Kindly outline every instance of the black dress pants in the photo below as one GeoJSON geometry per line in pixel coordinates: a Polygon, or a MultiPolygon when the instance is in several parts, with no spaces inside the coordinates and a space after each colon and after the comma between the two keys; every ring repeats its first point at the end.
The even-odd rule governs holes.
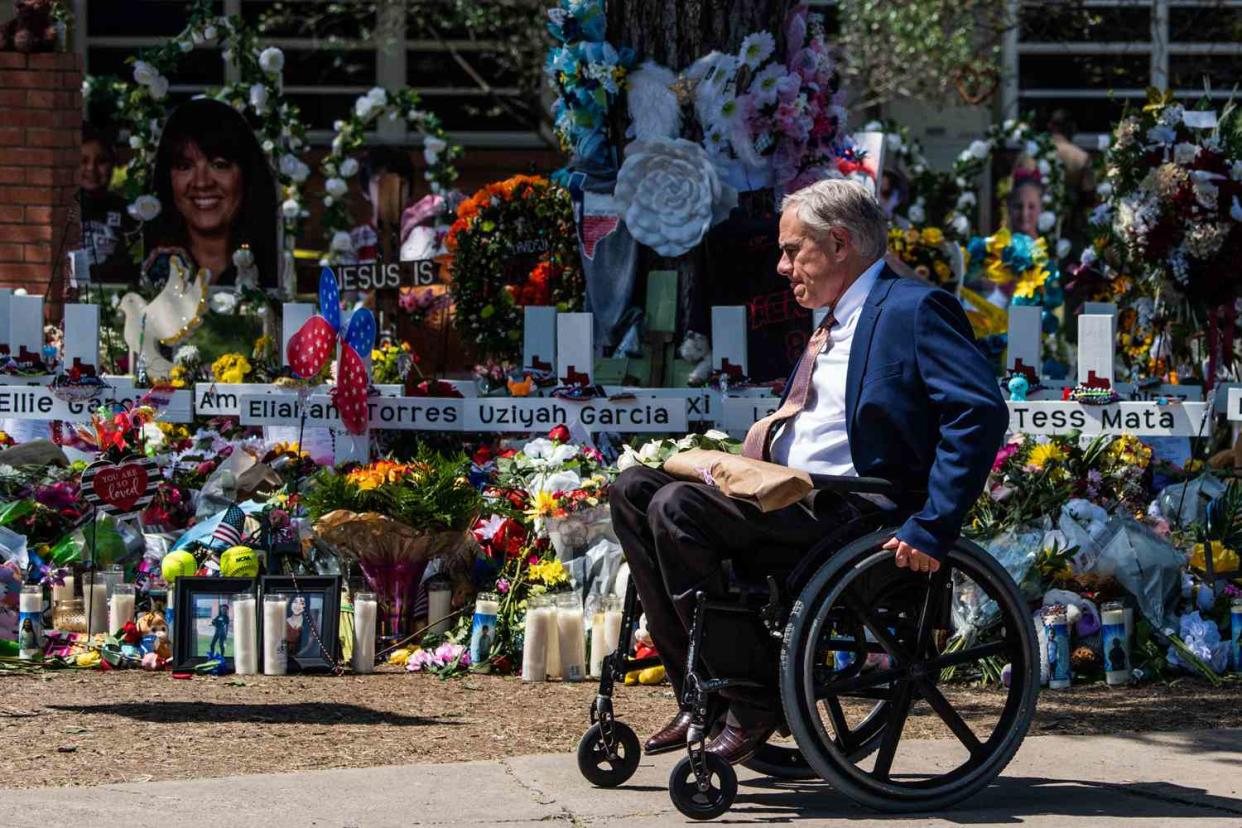
{"type": "MultiPolygon", "coordinates": [[[[721,563],[728,558],[752,573],[792,568],[819,540],[870,509],[870,504],[825,491],[816,492],[812,509],[799,504],[766,514],[752,504],[728,497],[712,486],[678,480],[663,471],[640,466],[622,471],[611,490],[610,501],[614,529],[622,545],[653,638],[678,697],[682,696],[696,592],[702,590],[708,599],[727,599],[727,579],[721,563]]],[[[756,615],[712,613],[705,624],[701,662],[711,677],[745,678],[764,683],[766,690],[736,689],[727,692],[730,722],[749,728],[778,722],[777,667],[780,646],[768,635],[756,615]]]]}

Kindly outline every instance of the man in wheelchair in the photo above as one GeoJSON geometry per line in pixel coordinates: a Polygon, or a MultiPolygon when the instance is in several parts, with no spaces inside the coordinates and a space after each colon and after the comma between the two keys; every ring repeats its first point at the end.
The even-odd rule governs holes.
{"type": "MultiPolygon", "coordinates": [[[[663,471],[640,466],[623,471],[612,490],[611,511],[650,630],[677,695],[682,700],[697,593],[716,601],[727,600],[726,559],[751,572],[787,572],[818,542],[847,524],[875,528],[861,517],[887,508],[908,516],[884,549],[894,550],[895,565],[920,573],[934,573],[958,538],[964,516],[981,491],[1009,420],[990,365],[978,349],[964,311],[954,296],[927,283],[900,276],[885,264],[888,220],[873,195],[860,183],[823,180],[786,197],[781,207],[779,272],[789,280],[795,299],[804,308],[829,310],[790,378],[778,410],[749,429],[742,454],[820,475],[881,478],[894,484],[893,498],[851,492],[841,486],[815,490],[802,502],[769,513],[705,483],[680,481],[663,471]]],[[[727,689],[723,725],[706,750],[731,764],[748,761],[781,723],[776,679],[778,649],[755,616],[714,615],[697,660],[712,677],[743,677],[763,687],[727,689]]],[[[685,748],[692,716],[684,704],[680,712],[645,744],[647,754],[685,748]]]]}

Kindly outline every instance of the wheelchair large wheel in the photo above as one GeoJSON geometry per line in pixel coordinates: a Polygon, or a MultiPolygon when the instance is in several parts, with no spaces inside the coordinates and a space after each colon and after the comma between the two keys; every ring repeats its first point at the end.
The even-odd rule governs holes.
{"type": "Polygon", "coordinates": [[[781,656],[781,694],[787,721],[805,760],[838,791],[864,806],[893,813],[942,809],[975,793],[995,779],[1013,757],[1026,734],[1034,708],[1038,677],[1034,631],[1025,603],[1012,579],[990,555],[967,541],[958,542],[935,575],[919,574],[895,568],[893,553],[880,548],[894,534],[891,530],[866,536],[836,553],[810,580],[791,611],[781,656]],[[947,670],[967,675],[984,662],[1012,664],[1012,678],[999,712],[981,724],[979,710],[967,711],[975,724],[968,723],[952,700],[961,685],[946,685],[941,679],[947,670]],[[993,609],[991,621],[975,641],[955,649],[943,646],[952,585],[977,608],[993,609]],[[948,738],[920,751],[902,750],[902,734],[913,715],[922,730],[936,729],[948,738]],[[864,744],[874,747],[874,759],[859,755],[864,744]],[[840,653],[855,654],[847,665],[840,653]]]}

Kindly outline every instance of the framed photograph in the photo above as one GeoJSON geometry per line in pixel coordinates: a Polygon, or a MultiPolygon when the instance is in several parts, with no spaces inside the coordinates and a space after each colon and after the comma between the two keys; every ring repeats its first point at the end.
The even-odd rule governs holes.
{"type": "MultiPolygon", "coordinates": [[[[289,672],[327,672],[332,670],[340,659],[339,624],[341,581],[340,576],[290,576],[273,575],[261,577],[261,595],[281,594],[289,597],[285,612],[285,637],[289,672]]],[[[260,630],[260,641],[267,634],[260,630]]]]}
{"type": "Polygon", "coordinates": [[[175,618],[171,625],[174,637],[173,654],[174,669],[179,671],[190,670],[214,658],[223,658],[228,669],[233,669],[235,647],[233,622],[230,603],[232,596],[245,593],[254,594],[256,590],[256,579],[250,578],[184,576],[176,580],[175,618]]]}

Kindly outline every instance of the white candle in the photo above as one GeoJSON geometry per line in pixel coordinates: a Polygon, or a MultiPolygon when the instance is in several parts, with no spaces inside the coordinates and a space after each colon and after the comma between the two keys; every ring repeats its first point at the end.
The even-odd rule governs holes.
{"type": "Polygon", "coordinates": [[[546,671],[549,678],[563,678],[559,645],[558,610],[554,599],[549,597],[547,609],[547,644],[546,671]]]}
{"type": "Polygon", "coordinates": [[[107,589],[108,583],[100,576],[83,585],[83,598],[89,634],[106,633],[108,622],[107,589]]]}
{"type": "Polygon", "coordinates": [[[134,585],[122,584],[114,586],[110,601],[108,629],[110,633],[115,633],[134,619],[136,594],[134,585]]]}
{"type": "Polygon", "coordinates": [[[43,641],[43,589],[37,585],[27,585],[22,588],[19,599],[18,636],[19,657],[23,659],[32,659],[41,654],[43,641]]]}
{"type": "Polygon", "coordinates": [[[376,624],[378,609],[378,603],[374,593],[358,593],[354,599],[354,642],[352,658],[352,667],[355,673],[365,674],[374,672],[375,658],[376,624]]]}
{"type": "Polygon", "coordinates": [[[476,597],[471,633],[470,652],[471,663],[477,665],[485,663],[489,658],[493,650],[497,634],[497,618],[499,610],[499,596],[494,593],[479,593],[476,597]]]}
{"type": "Polygon", "coordinates": [[[428,634],[435,634],[447,632],[450,623],[448,617],[451,612],[451,604],[452,590],[449,584],[440,581],[433,581],[428,584],[428,634]]]}
{"type": "Polygon", "coordinates": [[[250,675],[258,672],[257,608],[254,595],[241,594],[233,597],[231,602],[234,667],[235,674],[250,675]]]}
{"type": "Polygon", "coordinates": [[[603,660],[606,653],[604,614],[601,610],[596,610],[592,615],[592,621],[590,634],[589,677],[598,678],[601,674],[603,660]]]}
{"type": "Polygon", "coordinates": [[[580,597],[576,592],[558,597],[557,620],[562,673],[566,681],[579,681],[583,679],[586,666],[585,651],[585,632],[580,597]]]}
{"type": "Polygon", "coordinates": [[[53,608],[57,604],[74,598],[75,588],[75,578],[71,575],[66,575],[63,579],[64,583],[63,586],[52,586],[52,592],[53,608]]]}
{"type": "Polygon", "coordinates": [[[593,615],[591,635],[591,676],[599,677],[602,673],[604,659],[618,648],[620,637],[621,617],[620,600],[610,596],[606,596],[601,599],[599,607],[593,615]]]}
{"type": "Polygon", "coordinates": [[[622,612],[620,608],[605,606],[604,617],[604,625],[605,655],[615,652],[621,644],[621,634],[622,612]]]}
{"type": "Polygon", "coordinates": [[[263,613],[264,635],[264,660],[263,669],[265,675],[284,675],[287,671],[286,624],[288,601],[287,595],[271,594],[264,596],[263,613]]]}
{"type": "Polygon", "coordinates": [[[528,599],[525,626],[522,666],[522,680],[530,682],[538,682],[545,681],[547,676],[548,627],[551,622],[548,599],[542,595],[528,599]]]}

